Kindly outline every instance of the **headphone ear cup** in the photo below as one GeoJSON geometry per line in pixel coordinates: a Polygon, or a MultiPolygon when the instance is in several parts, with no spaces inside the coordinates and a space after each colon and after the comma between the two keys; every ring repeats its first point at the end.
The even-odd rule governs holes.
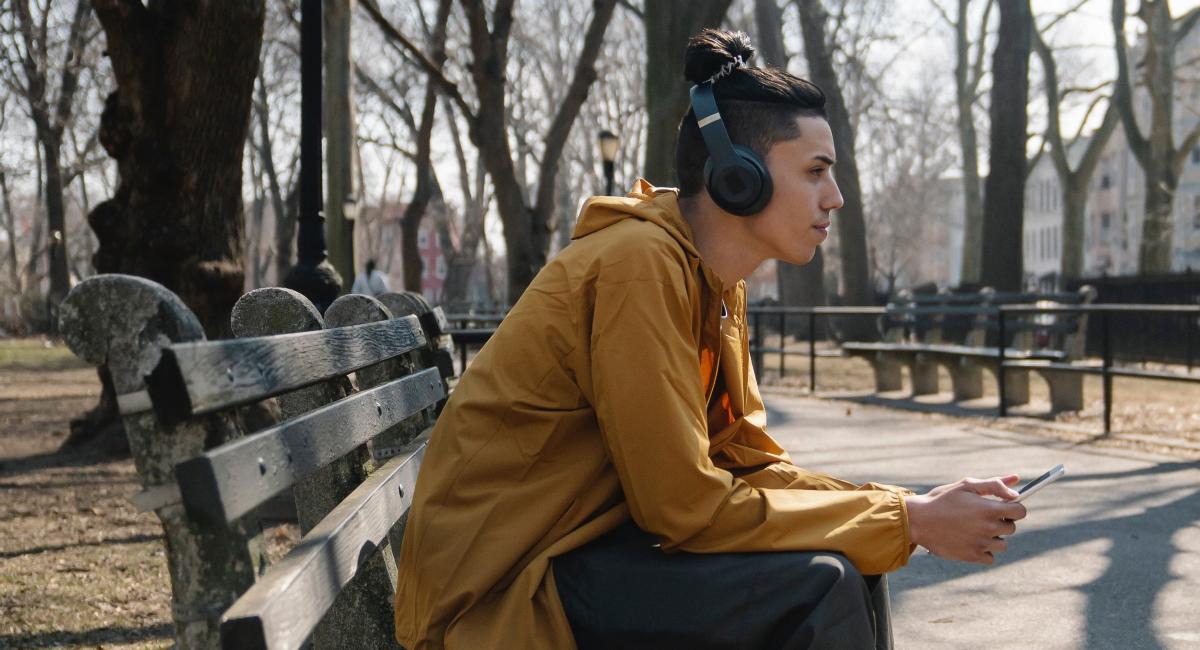
{"type": "Polygon", "coordinates": [[[706,163],[704,171],[706,186],[715,203],[726,211],[739,216],[751,216],[761,211],[769,202],[773,192],[773,185],[770,175],[760,157],[749,148],[741,145],[733,145],[737,159],[733,164],[720,167],[714,167],[711,156],[706,163]]]}

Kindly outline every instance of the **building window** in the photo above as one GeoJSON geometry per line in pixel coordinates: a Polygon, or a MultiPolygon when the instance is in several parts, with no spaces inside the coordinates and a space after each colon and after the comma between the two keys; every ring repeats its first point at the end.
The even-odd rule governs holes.
{"type": "Polygon", "coordinates": [[[1101,213],[1101,230],[1108,230],[1111,225],[1111,213],[1107,212],[1101,213]]]}
{"type": "Polygon", "coordinates": [[[447,274],[447,269],[445,259],[443,256],[438,256],[436,266],[436,277],[439,279],[444,279],[447,274]]]}
{"type": "Polygon", "coordinates": [[[1193,149],[1191,153],[1191,160],[1193,164],[1200,164],[1200,145],[1196,145],[1193,149]]]}
{"type": "Polygon", "coordinates": [[[1100,189],[1109,189],[1112,185],[1111,176],[1107,173],[1101,174],[1100,185],[1100,189]]]}
{"type": "Polygon", "coordinates": [[[1193,195],[1193,230],[1200,230],[1200,194],[1193,195]]]}
{"type": "Polygon", "coordinates": [[[418,234],[418,247],[422,249],[427,247],[428,243],[428,238],[426,230],[420,230],[418,234]]]}

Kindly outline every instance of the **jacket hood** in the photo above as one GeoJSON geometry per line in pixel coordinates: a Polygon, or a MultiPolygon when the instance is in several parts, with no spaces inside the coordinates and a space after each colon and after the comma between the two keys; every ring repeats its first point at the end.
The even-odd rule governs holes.
{"type": "Polygon", "coordinates": [[[692,240],[693,235],[690,227],[681,214],[678,204],[678,189],[656,187],[643,179],[638,179],[626,197],[595,196],[588,199],[581,210],[576,226],[571,238],[578,239],[608,227],[623,220],[634,218],[653,223],[667,231],[681,246],[688,255],[699,258],[699,253],[692,240]]]}

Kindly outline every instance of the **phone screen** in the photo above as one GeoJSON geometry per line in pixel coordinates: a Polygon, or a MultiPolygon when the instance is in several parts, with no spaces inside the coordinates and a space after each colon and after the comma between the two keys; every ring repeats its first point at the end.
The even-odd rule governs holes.
{"type": "Polygon", "coordinates": [[[1065,469],[1064,465],[1060,464],[1053,468],[1037,478],[1023,486],[1018,492],[1019,496],[1015,501],[1019,502],[1028,496],[1036,492],[1045,486],[1053,482],[1065,474],[1065,469]]]}

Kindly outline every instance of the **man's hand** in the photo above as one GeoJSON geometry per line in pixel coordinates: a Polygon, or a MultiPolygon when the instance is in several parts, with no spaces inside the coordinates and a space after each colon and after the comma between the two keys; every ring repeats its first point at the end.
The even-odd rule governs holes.
{"type": "Polygon", "coordinates": [[[1018,481],[1016,474],[986,479],[965,478],[953,483],[937,487],[923,495],[906,497],[911,539],[939,557],[992,565],[995,553],[1007,550],[1007,541],[1002,538],[1015,532],[1015,521],[1026,517],[1026,509],[1022,504],[1009,502],[1019,495],[1009,487],[1018,481]],[[1002,501],[985,498],[989,496],[999,497],[1002,501]]]}

